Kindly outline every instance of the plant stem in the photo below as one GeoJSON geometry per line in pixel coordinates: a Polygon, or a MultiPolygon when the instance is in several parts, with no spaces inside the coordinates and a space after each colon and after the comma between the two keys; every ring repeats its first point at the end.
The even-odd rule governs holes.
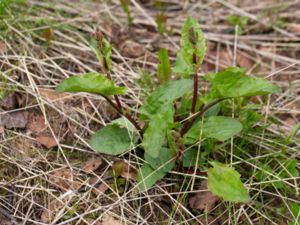
{"type": "MultiPolygon", "coordinates": [[[[108,78],[111,80],[112,80],[111,74],[110,73],[108,64],[106,59],[105,58],[104,56],[103,59],[103,67],[104,73],[106,73],[108,78]]],[[[122,111],[122,106],[120,101],[117,95],[114,95],[114,98],[119,109],[122,111]]]]}
{"type": "Polygon", "coordinates": [[[126,113],[122,110],[110,99],[107,96],[101,95],[118,113],[120,116],[124,116],[125,117],[132,123],[139,133],[142,138],[143,135],[143,131],[139,125],[130,115],[126,113]]]}
{"type": "Polygon", "coordinates": [[[218,99],[213,102],[210,103],[203,107],[196,113],[189,118],[189,119],[184,125],[180,132],[181,136],[182,136],[189,130],[196,119],[201,116],[209,109],[220,102],[228,98],[220,98],[222,99],[218,99]]]}
{"type": "Polygon", "coordinates": [[[193,53],[193,63],[195,66],[194,79],[193,96],[192,104],[191,113],[195,113],[195,110],[198,98],[198,69],[199,69],[197,65],[197,57],[195,53],[193,53]]]}

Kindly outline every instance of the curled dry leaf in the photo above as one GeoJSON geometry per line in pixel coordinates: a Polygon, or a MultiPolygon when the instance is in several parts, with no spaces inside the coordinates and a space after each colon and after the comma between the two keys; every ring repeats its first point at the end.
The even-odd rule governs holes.
{"type": "Polygon", "coordinates": [[[203,181],[202,182],[200,188],[201,192],[198,193],[194,196],[189,199],[189,204],[192,209],[206,210],[208,212],[212,210],[219,199],[219,198],[215,196],[209,191],[208,190],[207,185],[207,181],[205,180],[203,181]]]}
{"type": "Polygon", "coordinates": [[[100,159],[91,159],[87,161],[82,168],[83,171],[87,173],[91,173],[98,169],[101,165],[102,164],[102,160],[100,159]]]}
{"type": "Polygon", "coordinates": [[[51,183],[58,187],[60,189],[64,191],[71,190],[77,190],[81,187],[81,183],[78,181],[77,177],[71,170],[66,168],[64,168],[57,170],[48,176],[51,183]]]}
{"type": "Polygon", "coordinates": [[[107,214],[106,213],[103,217],[102,221],[102,225],[124,225],[124,223],[122,223],[122,222],[107,214]]]}
{"type": "Polygon", "coordinates": [[[41,215],[41,222],[45,223],[46,224],[50,224],[51,222],[55,217],[58,212],[62,209],[64,205],[63,202],[60,201],[56,199],[55,199],[51,201],[48,206],[47,209],[44,209],[41,215]]]}
{"type": "Polygon", "coordinates": [[[52,136],[44,135],[39,135],[36,139],[37,142],[49,149],[57,146],[57,142],[56,141],[52,136]]]}
{"type": "Polygon", "coordinates": [[[28,121],[28,112],[24,111],[16,111],[14,112],[6,113],[4,114],[0,114],[0,126],[2,126],[8,129],[17,128],[25,128],[26,125],[28,121]]]}

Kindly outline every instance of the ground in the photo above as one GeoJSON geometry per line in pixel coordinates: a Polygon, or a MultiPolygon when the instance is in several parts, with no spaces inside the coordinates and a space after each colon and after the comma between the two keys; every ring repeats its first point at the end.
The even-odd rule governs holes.
{"type": "MultiPolygon", "coordinates": [[[[24,1],[18,0],[7,6],[0,5],[0,66],[1,70],[0,133],[0,212],[1,224],[104,224],[300,224],[300,196],[299,157],[300,143],[296,128],[300,116],[300,1],[248,0],[228,0],[183,1],[171,0],[152,1],[148,0],[131,0],[129,6],[133,19],[132,25],[128,25],[127,16],[122,9],[119,1],[82,0],[24,1]],[[198,19],[207,41],[207,53],[199,75],[200,79],[207,72],[218,71],[230,66],[246,67],[247,73],[264,77],[281,87],[281,92],[263,98],[259,97],[250,99],[262,116],[257,129],[250,130],[243,138],[243,144],[237,141],[219,147],[214,158],[231,158],[233,164],[242,175],[242,179],[252,199],[246,204],[232,204],[209,195],[205,183],[206,171],[174,170],[147,192],[139,193],[134,189],[138,165],[135,152],[116,157],[100,154],[91,150],[87,141],[89,136],[119,115],[101,97],[85,94],[57,94],[54,89],[63,78],[100,69],[96,57],[89,44],[95,31],[102,32],[113,44],[113,67],[112,76],[117,84],[128,88],[127,94],[120,99],[124,107],[137,113],[139,106],[151,88],[151,79],[146,81],[145,76],[154,76],[158,60],[157,53],[162,47],[167,48],[173,62],[178,48],[182,24],[188,15],[198,19]],[[119,179],[111,179],[112,169],[118,166],[130,167],[130,171],[121,171],[119,179]],[[158,15],[164,12],[160,18],[166,19],[164,34],[157,32],[158,15]]],[[[203,91],[208,86],[201,81],[203,91]]]]}

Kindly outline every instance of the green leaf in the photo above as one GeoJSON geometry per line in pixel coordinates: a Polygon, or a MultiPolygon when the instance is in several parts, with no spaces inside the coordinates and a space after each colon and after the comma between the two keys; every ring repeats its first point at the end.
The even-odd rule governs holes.
{"type": "Polygon", "coordinates": [[[182,75],[187,76],[194,73],[194,67],[198,66],[202,63],[206,53],[206,49],[205,38],[203,33],[198,22],[194,19],[188,16],[182,28],[182,33],[180,42],[181,48],[177,55],[174,69],[174,73],[182,75]],[[195,54],[197,58],[197,62],[194,66],[193,60],[193,54],[195,54]]]}
{"type": "Polygon", "coordinates": [[[116,155],[121,154],[131,149],[134,142],[133,138],[130,135],[127,129],[120,127],[116,124],[111,124],[113,125],[108,125],[97,132],[92,136],[90,140],[90,144],[93,150],[97,152],[113,155],[116,155]]]}
{"type": "Polygon", "coordinates": [[[170,80],[171,76],[171,64],[169,59],[168,52],[165,48],[164,48],[160,50],[159,55],[160,64],[158,64],[158,73],[157,73],[160,83],[166,82],[166,81],[170,80]]]}
{"type": "Polygon", "coordinates": [[[145,191],[150,188],[159,180],[163,178],[166,174],[166,173],[159,170],[156,170],[146,163],[144,163],[138,172],[137,181],[139,190],[142,192],[145,191]]]}
{"type": "Polygon", "coordinates": [[[262,116],[260,114],[253,110],[249,109],[244,109],[240,114],[239,119],[243,125],[244,130],[245,129],[249,129],[254,125],[260,120],[262,116]]]}
{"type": "Polygon", "coordinates": [[[279,189],[283,189],[286,188],[286,184],[283,180],[287,178],[295,177],[299,177],[299,172],[297,168],[297,160],[295,159],[291,159],[286,161],[279,165],[283,165],[284,168],[280,167],[280,171],[276,170],[274,170],[274,165],[270,166],[271,165],[263,164],[259,165],[260,171],[259,170],[255,176],[258,181],[263,182],[267,181],[268,180],[275,180],[279,179],[278,181],[274,181],[267,184],[275,185],[274,186],[279,189]]]}
{"type": "Polygon", "coordinates": [[[123,10],[127,15],[128,24],[131,25],[133,21],[133,18],[131,14],[130,7],[129,9],[130,0],[120,0],[121,6],[123,10]]]}
{"type": "Polygon", "coordinates": [[[174,160],[172,160],[174,157],[171,150],[167,148],[161,148],[160,152],[159,153],[159,157],[155,158],[146,153],[144,155],[145,160],[153,169],[157,169],[160,171],[164,172],[168,172],[174,168],[175,164],[174,160]]]}
{"type": "Polygon", "coordinates": [[[284,175],[285,178],[293,176],[291,177],[299,177],[299,170],[297,168],[297,163],[298,163],[296,159],[291,159],[285,162],[285,168],[286,170],[282,171],[284,172],[280,174],[283,175],[284,175]]]}
{"type": "Polygon", "coordinates": [[[190,53],[189,52],[193,52],[194,51],[189,51],[182,49],[180,49],[177,54],[176,59],[175,65],[173,69],[174,73],[177,74],[184,76],[182,77],[187,77],[195,72],[194,69],[194,67],[192,57],[190,57],[190,53]]]}
{"type": "Polygon", "coordinates": [[[229,68],[223,71],[214,74],[210,73],[204,77],[205,79],[211,82],[212,86],[212,92],[214,92],[215,97],[227,97],[231,98],[238,97],[246,97],[274,93],[280,91],[280,88],[274,85],[266,79],[247,76],[244,69],[238,68],[232,67],[234,68],[229,68]]]}
{"type": "Polygon", "coordinates": [[[185,93],[190,92],[192,91],[193,83],[193,81],[188,79],[179,79],[181,80],[170,81],[166,82],[158,87],[146,100],[142,107],[140,109],[141,116],[140,116],[142,120],[147,120],[164,111],[172,104],[173,104],[176,99],[183,96],[185,93]]]}
{"type": "Polygon", "coordinates": [[[146,153],[150,156],[154,158],[155,158],[159,157],[160,153],[160,151],[165,140],[166,134],[167,129],[169,125],[173,123],[173,116],[174,112],[172,107],[169,106],[167,110],[158,114],[150,120],[149,125],[145,131],[143,138],[143,145],[146,153]]]}
{"type": "Polygon", "coordinates": [[[96,73],[92,72],[84,75],[81,75],[73,76],[64,80],[57,86],[56,90],[59,92],[85,92],[98,94],[107,96],[112,95],[119,95],[117,94],[123,95],[127,92],[125,87],[119,87],[115,86],[114,81],[110,80],[103,75],[96,73]]]}
{"type": "Polygon", "coordinates": [[[111,124],[115,124],[122,128],[126,128],[130,134],[136,133],[138,132],[135,127],[127,118],[123,116],[123,117],[116,119],[111,122],[111,124]]]}
{"type": "Polygon", "coordinates": [[[240,174],[233,168],[221,163],[217,162],[212,162],[213,168],[209,168],[208,171],[208,189],[215,195],[222,198],[226,201],[237,202],[242,202],[247,203],[250,199],[246,189],[240,179],[240,174]]]}
{"type": "Polygon", "coordinates": [[[300,121],[299,123],[293,126],[290,130],[287,136],[288,140],[289,140],[297,135],[297,134],[300,129],[300,121]]]}
{"type": "Polygon", "coordinates": [[[203,121],[201,120],[197,121],[191,128],[184,136],[184,143],[186,144],[190,144],[194,143],[199,140],[201,135],[202,135],[203,138],[212,138],[216,139],[220,141],[224,141],[239,133],[242,129],[243,128],[241,123],[233,118],[221,116],[212,116],[207,118],[206,117],[203,121]]]}
{"type": "Polygon", "coordinates": [[[198,151],[201,151],[197,149],[189,149],[189,150],[185,152],[182,158],[183,167],[187,167],[188,168],[192,167],[196,167],[197,164],[197,168],[201,163],[201,158],[200,160],[201,154],[201,153],[198,154],[198,151]]]}
{"type": "Polygon", "coordinates": [[[235,26],[237,25],[241,27],[242,28],[247,25],[247,23],[249,19],[249,18],[245,16],[231,15],[227,17],[227,20],[230,25],[235,26]]]}
{"type": "Polygon", "coordinates": [[[294,203],[292,203],[291,206],[291,211],[295,221],[293,222],[295,223],[291,222],[291,224],[295,225],[300,224],[300,204],[294,203]]]}

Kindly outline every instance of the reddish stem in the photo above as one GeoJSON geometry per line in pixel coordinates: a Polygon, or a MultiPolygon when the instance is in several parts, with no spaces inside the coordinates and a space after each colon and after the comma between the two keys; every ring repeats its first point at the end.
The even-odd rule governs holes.
{"type": "Polygon", "coordinates": [[[195,53],[193,55],[193,63],[195,66],[194,80],[193,95],[192,106],[191,111],[194,115],[195,111],[198,98],[198,74],[197,76],[198,70],[198,66],[196,65],[197,63],[197,57],[195,53]]]}
{"type": "MultiPolygon", "coordinates": [[[[112,77],[111,77],[108,64],[105,58],[103,58],[103,67],[104,73],[106,73],[108,78],[111,80],[112,80],[112,77]]],[[[114,98],[116,102],[117,107],[122,111],[122,106],[120,101],[117,95],[114,95],[114,98]]]]}

